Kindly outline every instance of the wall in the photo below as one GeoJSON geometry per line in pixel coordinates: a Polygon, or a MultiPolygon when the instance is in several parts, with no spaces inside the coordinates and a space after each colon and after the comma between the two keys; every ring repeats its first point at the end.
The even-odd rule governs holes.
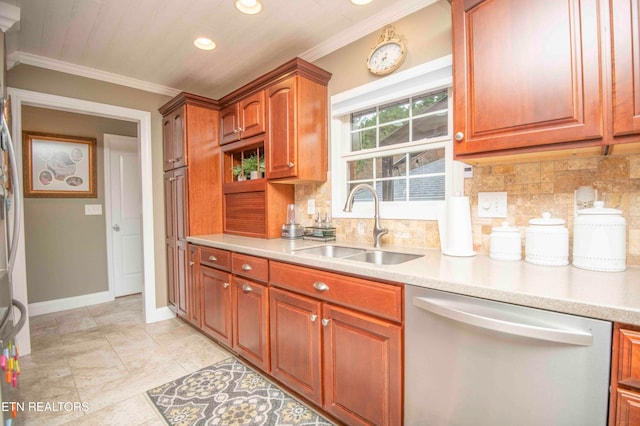
{"type": "Polygon", "coordinates": [[[17,65],[7,72],[8,86],[16,88],[86,100],[151,112],[152,165],[153,183],[153,220],[155,243],[154,253],[155,261],[156,291],[156,307],[165,307],[167,302],[166,283],[166,269],[164,239],[164,208],[162,146],[162,118],[157,109],[168,101],[170,97],[64,73],[25,65],[17,65]]]}
{"type": "Polygon", "coordinates": [[[32,107],[22,107],[23,131],[28,131],[97,138],[96,156],[97,172],[97,198],[25,198],[25,246],[29,302],[34,303],[100,292],[108,290],[105,216],[84,216],[84,204],[101,204],[104,212],[104,154],[103,133],[137,137],[137,123],[121,121],[99,117],[32,107]]]}

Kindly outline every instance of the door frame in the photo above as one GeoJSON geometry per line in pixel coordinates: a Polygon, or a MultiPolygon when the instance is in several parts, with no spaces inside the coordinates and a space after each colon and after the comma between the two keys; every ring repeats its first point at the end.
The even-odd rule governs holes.
{"type": "MultiPolygon", "coordinates": [[[[112,201],[111,192],[111,170],[110,166],[111,156],[111,143],[110,136],[121,137],[131,137],[128,136],[104,133],[103,138],[104,166],[104,204],[105,224],[107,252],[108,286],[108,291],[112,299],[116,298],[115,279],[113,253],[113,235],[112,228],[113,224],[111,212],[111,205],[112,201]]],[[[132,138],[137,139],[137,151],[138,163],[141,159],[140,154],[140,138],[137,136],[132,138]]]]}
{"type": "MultiPolygon", "coordinates": [[[[19,177],[23,176],[22,169],[22,106],[25,105],[98,116],[137,123],[138,127],[139,151],[141,166],[142,210],[144,285],[143,293],[145,322],[149,323],[175,317],[168,307],[156,308],[155,269],[154,248],[155,244],[153,210],[152,157],[151,122],[151,113],[147,111],[37,92],[9,87],[8,91],[11,101],[11,125],[19,177]]],[[[28,305],[27,292],[24,226],[24,214],[20,219],[19,240],[13,277],[14,298],[28,305]]],[[[21,352],[26,355],[31,352],[29,325],[28,319],[15,341],[21,346],[21,352]]]]}

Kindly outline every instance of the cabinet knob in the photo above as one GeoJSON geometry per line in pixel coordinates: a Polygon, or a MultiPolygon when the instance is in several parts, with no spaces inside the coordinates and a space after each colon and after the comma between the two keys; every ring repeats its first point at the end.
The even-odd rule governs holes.
{"type": "Polygon", "coordinates": [[[462,141],[464,138],[464,133],[462,132],[458,132],[454,134],[456,135],[454,136],[456,141],[462,141]]]}
{"type": "Polygon", "coordinates": [[[328,326],[328,325],[330,321],[330,319],[322,319],[322,321],[321,321],[323,326],[326,326],[324,327],[328,326]]]}
{"type": "Polygon", "coordinates": [[[224,282],[223,284],[223,288],[225,288],[225,289],[229,287],[231,285],[227,282],[224,282]]]}
{"type": "Polygon", "coordinates": [[[243,284],[242,289],[245,292],[250,292],[252,291],[252,287],[247,284],[243,284]]]}
{"type": "Polygon", "coordinates": [[[174,162],[178,162],[182,160],[184,158],[182,157],[177,157],[174,161],[174,162]]]}
{"type": "Polygon", "coordinates": [[[174,159],[168,159],[168,162],[171,163],[175,163],[176,160],[174,159]]]}
{"type": "Polygon", "coordinates": [[[251,265],[245,263],[245,265],[244,263],[241,267],[241,269],[244,271],[251,271],[252,269],[251,265]]]}
{"type": "Polygon", "coordinates": [[[295,164],[293,162],[289,162],[288,165],[289,168],[293,168],[295,164]]]}
{"type": "Polygon", "coordinates": [[[314,288],[319,291],[327,291],[329,290],[329,286],[326,283],[322,282],[315,282],[313,285],[314,288]]]}
{"type": "Polygon", "coordinates": [[[209,256],[208,260],[213,262],[217,261],[217,259],[214,255],[210,255],[212,256],[209,256]]]}
{"type": "Polygon", "coordinates": [[[311,314],[310,317],[311,322],[315,323],[317,319],[318,315],[314,314],[311,314]]]}
{"type": "Polygon", "coordinates": [[[194,261],[190,261],[189,264],[189,266],[193,267],[195,264],[195,262],[194,261]]]}
{"type": "Polygon", "coordinates": [[[239,132],[239,129],[235,128],[234,127],[233,132],[234,134],[239,132]]]}
{"type": "Polygon", "coordinates": [[[240,127],[238,129],[239,132],[243,132],[244,130],[244,128],[240,127]]]}

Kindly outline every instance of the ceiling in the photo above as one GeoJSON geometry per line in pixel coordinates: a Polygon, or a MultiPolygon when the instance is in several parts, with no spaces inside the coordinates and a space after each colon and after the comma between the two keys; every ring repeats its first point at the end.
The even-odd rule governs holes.
{"type": "Polygon", "coordinates": [[[182,90],[217,99],[296,56],[311,62],[384,26],[435,2],[437,0],[375,0],[367,6],[355,6],[348,0],[262,0],[263,10],[259,15],[245,15],[235,9],[232,0],[4,0],[20,8],[20,20],[6,34],[9,67],[19,63],[38,66],[126,85],[172,96],[182,90]],[[193,40],[202,36],[211,38],[218,46],[213,51],[203,51],[194,47],[193,40]]]}

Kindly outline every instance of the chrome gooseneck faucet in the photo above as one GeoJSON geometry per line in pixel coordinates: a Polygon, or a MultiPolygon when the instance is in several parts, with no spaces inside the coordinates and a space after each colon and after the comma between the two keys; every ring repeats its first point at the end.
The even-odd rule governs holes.
{"type": "Polygon", "coordinates": [[[374,242],[374,247],[379,249],[380,245],[380,239],[384,234],[388,233],[388,229],[380,227],[379,218],[379,199],[377,194],[375,190],[371,185],[365,184],[359,184],[352,188],[349,194],[343,210],[346,212],[351,212],[353,206],[354,196],[357,191],[361,189],[366,189],[373,193],[375,210],[374,214],[375,224],[373,232],[374,242]]]}

